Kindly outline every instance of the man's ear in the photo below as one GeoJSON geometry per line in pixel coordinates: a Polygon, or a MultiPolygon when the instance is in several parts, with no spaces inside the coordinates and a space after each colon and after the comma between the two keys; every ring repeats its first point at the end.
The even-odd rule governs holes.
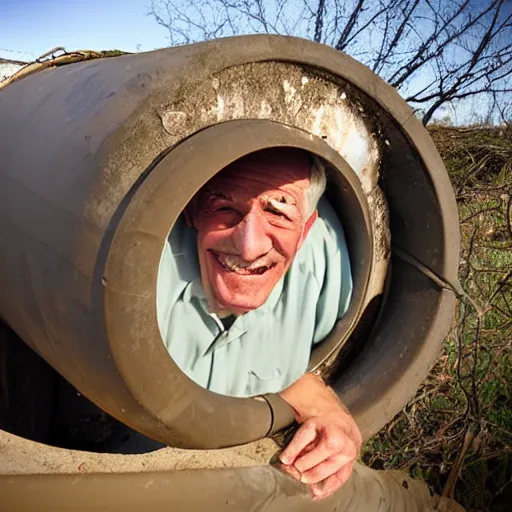
{"type": "Polygon", "coordinates": [[[299,249],[301,247],[311,228],[318,217],[318,210],[315,210],[313,213],[306,222],[304,226],[301,238],[299,245],[299,249]]]}

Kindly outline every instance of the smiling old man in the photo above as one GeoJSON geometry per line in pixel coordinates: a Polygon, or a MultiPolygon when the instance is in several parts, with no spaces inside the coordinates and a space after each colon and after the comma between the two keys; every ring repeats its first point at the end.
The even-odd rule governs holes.
{"type": "Polygon", "coordinates": [[[317,377],[306,372],[312,348],[326,337],[347,309],[352,290],[349,260],[342,228],[336,215],[326,200],[321,198],[326,184],[325,172],[320,162],[301,150],[285,148],[261,151],[242,158],[221,171],[197,193],[173,228],[161,260],[157,293],[158,320],[163,339],[170,354],[183,371],[199,384],[213,391],[234,396],[251,396],[276,391],[290,404],[301,427],[279,458],[293,476],[308,484],[317,499],[329,495],[347,480],[361,444],[361,437],[354,421],[333,392],[317,377]]]}

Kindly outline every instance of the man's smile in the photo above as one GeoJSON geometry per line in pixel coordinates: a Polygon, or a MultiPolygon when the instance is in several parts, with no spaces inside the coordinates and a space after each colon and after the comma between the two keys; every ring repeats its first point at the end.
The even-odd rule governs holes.
{"type": "Polygon", "coordinates": [[[277,264],[274,262],[262,264],[258,262],[247,262],[238,256],[229,254],[225,254],[210,250],[209,252],[224,270],[244,276],[255,275],[262,275],[277,264]]]}

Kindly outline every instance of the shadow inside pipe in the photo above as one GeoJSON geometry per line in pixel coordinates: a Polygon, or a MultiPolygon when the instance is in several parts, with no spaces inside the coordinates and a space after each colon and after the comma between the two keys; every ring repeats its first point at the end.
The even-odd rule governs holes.
{"type": "Polygon", "coordinates": [[[332,362],[328,362],[322,372],[328,383],[332,385],[354,362],[364,349],[366,342],[370,338],[378,323],[380,314],[384,300],[384,294],[380,294],[372,298],[364,310],[359,321],[354,329],[352,333],[336,354],[332,362]]]}

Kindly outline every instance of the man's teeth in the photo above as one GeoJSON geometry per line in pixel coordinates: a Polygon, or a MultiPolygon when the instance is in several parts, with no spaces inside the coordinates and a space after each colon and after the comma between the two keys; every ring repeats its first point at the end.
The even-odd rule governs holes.
{"type": "Polygon", "coordinates": [[[272,266],[272,264],[260,266],[251,267],[251,263],[246,262],[240,259],[239,257],[231,255],[216,254],[216,258],[222,266],[228,270],[241,274],[245,275],[258,274],[262,274],[272,266]]]}
{"type": "Polygon", "coordinates": [[[238,257],[229,255],[219,255],[219,259],[223,265],[224,264],[227,267],[234,270],[236,269],[243,268],[247,268],[251,265],[249,263],[241,261],[238,257]]]}

